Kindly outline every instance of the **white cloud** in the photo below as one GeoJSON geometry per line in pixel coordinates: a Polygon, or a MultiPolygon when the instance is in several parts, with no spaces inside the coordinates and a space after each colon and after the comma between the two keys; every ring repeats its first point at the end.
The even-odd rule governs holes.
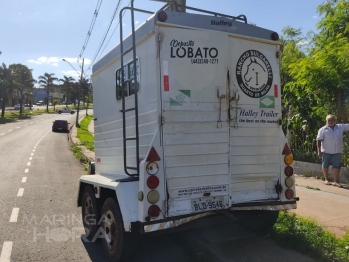
{"type": "Polygon", "coordinates": [[[316,15],[314,15],[313,18],[316,19],[319,17],[316,15]]]}
{"type": "Polygon", "coordinates": [[[68,76],[69,75],[74,77],[78,77],[76,78],[80,77],[80,74],[74,70],[69,70],[67,71],[62,71],[63,74],[68,76]]]}
{"type": "Polygon", "coordinates": [[[28,60],[29,63],[41,64],[41,62],[34,60],[28,60]]]}
{"type": "MultiPolygon", "coordinates": [[[[47,57],[43,56],[36,59],[32,59],[28,60],[29,63],[40,64],[50,65],[55,67],[59,66],[59,62],[65,62],[61,60],[63,59],[59,57],[47,57]]],[[[74,58],[63,58],[67,61],[72,64],[76,64],[81,66],[82,62],[82,59],[74,58]]],[[[84,60],[84,64],[87,65],[91,64],[91,60],[86,58],[84,60]]]]}

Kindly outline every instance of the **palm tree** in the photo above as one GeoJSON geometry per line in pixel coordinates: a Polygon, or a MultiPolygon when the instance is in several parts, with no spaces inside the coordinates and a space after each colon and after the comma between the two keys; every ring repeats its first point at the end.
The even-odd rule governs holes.
{"type": "Polygon", "coordinates": [[[65,96],[66,106],[68,101],[69,100],[67,100],[72,88],[73,84],[73,83],[75,80],[74,78],[65,76],[64,75],[63,79],[59,79],[60,82],[63,82],[62,86],[63,88],[63,92],[65,96]]]}
{"type": "Polygon", "coordinates": [[[59,80],[55,77],[52,76],[56,75],[54,73],[48,74],[50,73],[46,73],[42,76],[39,76],[39,82],[37,82],[46,89],[46,98],[47,102],[46,107],[46,112],[48,112],[49,98],[49,94],[52,89],[54,86],[53,82],[59,80]]]}
{"type": "Polygon", "coordinates": [[[23,109],[24,96],[28,94],[32,93],[32,89],[34,88],[34,83],[36,83],[36,81],[32,76],[32,70],[30,69],[26,66],[22,64],[11,64],[9,67],[12,76],[13,82],[13,84],[17,93],[17,97],[19,98],[20,108],[20,116],[22,115],[23,109]]]}

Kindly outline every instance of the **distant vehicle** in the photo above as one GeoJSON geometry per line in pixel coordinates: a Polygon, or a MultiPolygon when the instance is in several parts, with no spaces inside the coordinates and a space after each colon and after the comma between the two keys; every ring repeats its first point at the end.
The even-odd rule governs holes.
{"type": "Polygon", "coordinates": [[[43,101],[39,101],[35,104],[38,106],[40,106],[44,105],[44,102],[43,101]]]}
{"type": "Polygon", "coordinates": [[[70,123],[69,124],[67,120],[55,120],[53,123],[52,128],[52,132],[58,131],[62,131],[69,132],[68,126],[70,123]]]}
{"type": "Polygon", "coordinates": [[[20,104],[16,104],[14,107],[14,110],[20,110],[20,104]]]}
{"type": "Polygon", "coordinates": [[[59,114],[63,113],[67,113],[74,114],[75,112],[76,111],[69,109],[71,108],[59,108],[61,109],[57,109],[56,112],[59,114]]]}

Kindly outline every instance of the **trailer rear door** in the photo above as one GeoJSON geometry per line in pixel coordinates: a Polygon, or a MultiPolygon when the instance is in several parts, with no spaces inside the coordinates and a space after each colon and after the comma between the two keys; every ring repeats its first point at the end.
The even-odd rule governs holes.
{"type": "Polygon", "coordinates": [[[276,54],[278,46],[269,44],[245,40],[229,37],[229,53],[231,65],[234,70],[232,75],[231,96],[235,98],[231,100],[230,105],[231,112],[230,133],[230,170],[231,174],[230,187],[230,193],[232,204],[260,201],[272,201],[279,198],[275,188],[280,176],[280,166],[281,156],[280,147],[282,131],[279,122],[281,118],[281,101],[279,79],[279,68],[276,54]]]}
{"type": "Polygon", "coordinates": [[[168,195],[168,215],[172,216],[229,207],[230,172],[229,156],[229,126],[226,121],[227,115],[226,98],[217,98],[217,92],[221,96],[225,95],[227,84],[227,73],[229,61],[228,53],[229,49],[229,40],[227,33],[209,31],[184,29],[165,27],[160,27],[159,32],[162,40],[159,61],[162,79],[162,127],[165,171],[168,195]]]}

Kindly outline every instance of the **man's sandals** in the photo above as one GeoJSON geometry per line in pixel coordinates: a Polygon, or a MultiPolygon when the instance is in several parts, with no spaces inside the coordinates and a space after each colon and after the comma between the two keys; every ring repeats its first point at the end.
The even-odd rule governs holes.
{"type": "Polygon", "coordinates": [[[338,183],[335,182],[331,185],[336,186],[340,188],[342,188],[342,185],[338,183]]]}

